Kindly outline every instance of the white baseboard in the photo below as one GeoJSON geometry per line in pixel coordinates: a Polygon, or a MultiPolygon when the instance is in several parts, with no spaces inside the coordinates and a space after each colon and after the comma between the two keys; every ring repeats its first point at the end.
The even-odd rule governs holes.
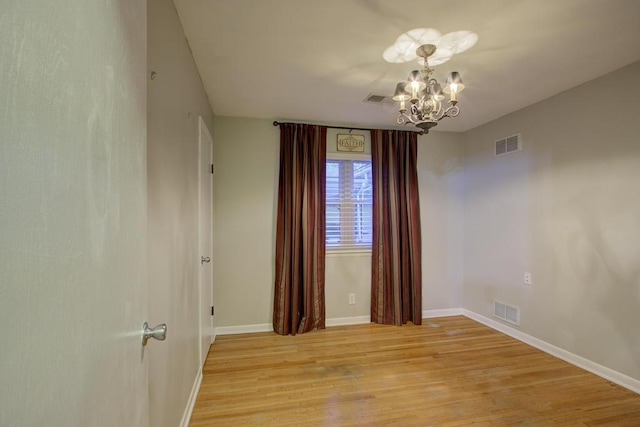
{"type": "Polygon", "coordinates": [[[325,323],[327,328],[328,327],[338,326],[351,325],[364,324],[371,323],[370,315],[365,315],[367,316],[362,316],[348,317],[327,319],[325,323]]]}
{"type": "MultiPolygon", "coordinates": [[[[265,324],[242,325],[236,326],[223,326],[214,328],[214,336],[221,335],[241,334],[263,332],[272,332],[273,328],[272,324],[265,323],[265,324]]],[[[327,319],[325,323],[327,328],[328,327],[363,324],[370,323],[370,314],[363,316],[359,316],[335,318],[327,319]]],[[[449,309],[425,310],[422,313],[422,318],[446,317],[449,316],[463,315],[463,309],[459,308],[449,309]]]]}
{"type": "Polygon", "coordinates": [[[447,317],[454,316],[463,315],[463,308],[453,308],[449,309],[442,309],[422,310],[422,318],[424,319],[440,317],[447,317]]]}
{"type": "Polygon", "coordinates": [[[272,332],[273,328],[272,324],[267,323],[265,324],[241,325],[237,326],[223,326],[215,328],[215,335],[227,335],[242,334],[262,332],[272,332]]]}
{"type": "Polygon", "coordinates": [[[539,339],[492,319],[471,311],[464,309],[462,314],[467,317],[529,345],[558,358],[617,384],[630,390],[640,394],[640,380],[628,376],[570,352],[539,339]]]}
{"type": "MultiPolygon", "coordinates": [[[[219,326],[214,329],[214,336],[221,335],[250,334],[256,332],[273,332],[273,326],[269,323],[261,323],[256,325],[224,326],[219,326]]],[[[336,317],[329,319],[325,322],[327,328],[334,326],[359,325],[367,323],[371,323],[371,316],[365,316],[341,317],[336,317]]],[[[428,319],[434,317],[461,316],[463,312],[462,308],[447,308],[439,310],[422,310],[422,319],[428,319]]]]}
{"type": "Polygon", "coordinates": [[[188,402],[183,414],[182,419],[180,423],[180,427],[188,427],[191,417],[195,403],[196,403],[197,397],[203,377],[202,368],[199,368],[197,375],[190,394],[188,402]]]}
{"type": "MultiPolygon", "coordinates": [[[[262,332],[273,332],[273,328],[272,324],[256,324],[252,325],[224,326],[215,328],[215,335],[223,335],[242,334],[262,332]]],[[[348,317],[327,319],[325,323],[327,327],[370,323],[370,316],[357,316],[355,317],[348,317]]]]}

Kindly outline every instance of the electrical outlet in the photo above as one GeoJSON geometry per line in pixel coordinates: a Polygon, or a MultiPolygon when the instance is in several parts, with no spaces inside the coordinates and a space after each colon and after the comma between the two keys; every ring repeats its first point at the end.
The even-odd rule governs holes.
{"type": "Polygon", "coordinates": [[[531,273],[527,272],[525,272],[524,275],[524,283],[528,285],[531,285],[532,283],[531,273]]]}
{"type": "Polygon", "coordinates": [[[352,305],[356,304],[356,294],[354,293],[350,293],[348,296],[348,302],[351,306],[352,305]]]}

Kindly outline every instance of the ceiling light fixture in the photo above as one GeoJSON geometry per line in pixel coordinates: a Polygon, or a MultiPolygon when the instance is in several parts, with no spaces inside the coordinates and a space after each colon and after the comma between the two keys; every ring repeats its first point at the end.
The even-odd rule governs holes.
{"type": "Polygon", "coordinates": [[[411,123],[428,133],[429,129],[437,125],[440,120],[446,117],[457,117],[460,111],[458,104],[457,95],[465,88],[459,73],[454,71],[448,75],[444,89],[436,79],[431,77],[435,70],[429,66],[428,58],[434,54],[437,48],[432,44],[426,44],[419,47],[416,51],[416,55],[424,59],[423,68],[419,70],[413,70],[410,74],[407,82],[401,82],[396,85],[396,89],[392,100],[400,102],[399,114],[397,118],[397,123],[402,125],[411,123]],[[449,100],[447,104],[442,104],[445,99],[445,94],[449,94],[449,100]],[[408,109],[406,104],[407,100],[409,104],[408,109]]]}
{"type": "Polygon", "coordinates": [[[418,58],[418,62],[424,67],[420,70],[414,70],[410,74],[407,82],[398,83],[392,100],[400,102],[399,114],[396,122],[401,125],[412,124],[427,132],[445,117],[457,117],[460,111],[457,96],[465,87],[458,72],[451,72],[446,80],[446,84],[443,88],[433,76],[434,69],[430,67],[446,62],[455,55],[465,51],[475,45],[478,39],[477,34],[469,31],[457,31],[443,35],[437,30],[430,28],[416,28],[405,33],[398,37],[395,43],[387,48],[383,53],[383,57],[387,62],[396,63],[408,62],[418,58]],[[449,100],[445,102],[445,94],[449,94],[449,100]]]}

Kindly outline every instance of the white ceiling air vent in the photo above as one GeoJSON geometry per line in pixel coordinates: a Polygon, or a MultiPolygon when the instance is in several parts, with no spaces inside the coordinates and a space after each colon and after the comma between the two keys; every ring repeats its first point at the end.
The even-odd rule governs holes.
{"type": "Polygon", "coordinates": [[[387,100],[391,98],[383,95],[370,94],[362,101],[365,102],[370,103],[381,104],[387,100]]]}
{"type": "Polygon", "coordinates": [[[498,156],[522,150],[521,141],[521,134],[514,134],[516,135],[509,136],[496,141],[495,142],[495,155],[498,156]]]}
{"type": "Polygon", "coordinates": [[[519,325],[520,321],[520,315],[519,308],[502,303],[494,300],[494,316],[507,322],[511,323],[515,325],[519,325]]]}

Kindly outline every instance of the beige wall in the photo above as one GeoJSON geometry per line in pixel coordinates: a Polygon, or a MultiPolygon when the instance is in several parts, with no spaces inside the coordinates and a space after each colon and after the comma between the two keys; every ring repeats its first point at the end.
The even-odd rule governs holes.
{"type": "Polygon", "coordinates": [[[213,152],[215,168],[213,183],[213,247],[214,303],[216,307],[216,326],[232,326],[270,323],[272,310],[275,219],[278,172],[276,165],[279,161],[279,130],[272,125],[272,121],[255,119],[215,117],[213,129],[213,152]]]}
{"type": "Polygon", "coordinates": [[[141,327],[147,316],[146,157],[146,21],[144,0],[99,2],[2,0],[0,12],[0,426],[147,426],[147,362],[141,343],[141,327]]]}
{"type": "MultiPolygon", "coordinates": [[[[279,153],[279,129],[269,120],[217,117],[214,121],[214,157],[216,166],[214,180],[214,299],[216,306],[217,326],[230,326],[270,324],[272,315],[274,253],[279,153]]],[[[421,188],[421,214],[423,219],[424,309],[461,308],[462,267],[462,170],[461,159],[463,152],[462,138],[459,134],[434,133],[419,138],[419,177],[421,188]]],[[[350,254],[346,255],[328,255],[326,262],[326,311],[328,319],[370,315],[370,254],[350,254]],[[356,305],[348,305],[348,293],[356,293],[356,305]]]]}
{"type": "Polygon", "coordinates": [[[463,250],[463,162],[464,149],[462,134],[456,133],[431,131],[428,135],[419,136],[418,159],[418,174],[420,198],[422,242],[423,296],[423,310],[462,308],[463,250]]]}
{"type": "Polygon", "coordinates": [[[202,115],[208,127],[212,129],[212,113],[174,6],[171,0],[153,0],[148,3],[148,70],[157,72],[155,80],[148,80],[148,208],[150,300],[149,309],[149,323],[153,326],[160,323],[168,323],[168,339],[163,342],[150,342],[153,349],[149,352],[150,372],[150,426],[174,426],[179,425],[200,366],[199,345],[199,262],[200,256],[198,242],[198,116],[202,115]]]}
{"type": "Polygon", "coordinates": [[[491,316],[493,298],[521,308],[521,331],[634,378],[640,379],[640,337],[637,332],[640,315],[640,130],[640,61],[624,68],[475,129],[465,134],[464,217],[464,307],[487,317],[491,316]],[[516,133],[522,133],[523,151],[494,158],[494,140],[516,133]],[[523,285],[524,271],[532,273],[533,285],[523,285]]]}

